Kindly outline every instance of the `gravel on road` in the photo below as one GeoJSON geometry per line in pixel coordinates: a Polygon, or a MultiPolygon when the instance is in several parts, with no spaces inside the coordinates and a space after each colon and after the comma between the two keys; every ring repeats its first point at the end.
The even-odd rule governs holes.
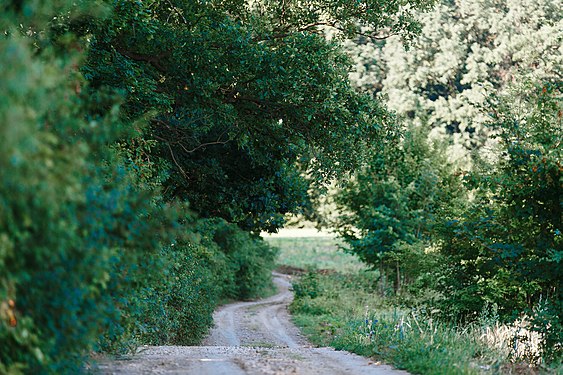
{"type": "Polygon", "coordinates": [[[345,351],[337,351],[331,348],[315,348],[303,337],[290,319],[287,307],[292,301],[293,296],[290,290],[290,276],[274,273],[274,280],[278,288],[278,294],[266,299],[248,302],[239,302],[222,306],[214,314],[215,326],[201,346],[141,346],[135,355],[126,358],[114,359],[105,358],[98,362],[96,373],[105,375],[116,374],[167,374],[220,375],[283,375],[287,374],[310,375],[409,375],[407,373],[345,351]]]}

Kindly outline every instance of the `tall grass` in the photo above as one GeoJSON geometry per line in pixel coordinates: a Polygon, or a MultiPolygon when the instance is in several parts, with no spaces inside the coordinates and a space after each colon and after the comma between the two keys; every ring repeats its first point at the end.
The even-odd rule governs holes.
{"type": "Polygon", "coordinates": [[[379,298],[371,289],[370,277],[365,275],[353,276],[308,274],[294,286],[302,293],[296,293],[296,298],[290,309],[295,321],[316,345],[330,345],[338,349],[348,350],[365,356],[378,358],[414,373],[427,374],[468,374],[479,373],[482,368],[491,368],[497,364],[494,352],[478,339],[478,333],[472,329],[462,330],[435,320],[429,312],[398,308],[379,298]]]}
{"type": "Polygon", "coordinates": [[[459,324],[440,320],[436,310],[401,306],[397,300],[380,297],[377,291],[377,272],[367,270],[354,258],[339,252],[337,240],[330,238],[270,238],[268,242],[280,248],[279,264],[293,267],[312,268],[294,283],[295,299],[290,308],[295,322],[314,344],[342,349],[387,362],[415,374],[512,374],[563,373],[563,367],[559,364],[545,369],[534,362],[534,344],[537,348],[538,336],[527,330],[524,322],[511,326],[503,325],[498,322],[493,306],[488,306],[474,324],[459,324]],[[334,272],[317,272],[323,268],[329,269],[334,272]]]}

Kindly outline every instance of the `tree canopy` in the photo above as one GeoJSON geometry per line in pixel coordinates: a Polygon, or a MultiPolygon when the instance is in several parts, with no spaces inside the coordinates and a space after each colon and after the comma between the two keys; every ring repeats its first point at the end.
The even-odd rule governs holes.
{"type": "Polygon", "coordinates": [[[120,353],[133,350],[137,344],[196,344],[212,324],[212,313],[220,299],[257,297],[270,288],[275,251],[250,231],[275,230],[283,223],[282,214],[308,207],[307,189],[359,164],[364,144],[377,143],[389,128],[391,116],[380,104],[354,90],[348,80],[350,63],[336,39],[326,40],[323,29],[332,27],[344,36],[358,31],[361,24],[374,30],[374,38],[398,33],[408,38],[418,29],[404,5],[423,6],[427,1],[324,1],[166,0],[30,1],[13,0],[0,3],[0,86],[3,94],[0,105],[0,336],[0,373],[78,373],[92,349],[120,353]],[[302,171],[310,172],[311,180],[304,179],[302,171]]]}
{"type": "MultiPolygon", "coordinates": [[[[109,87],[125,94],[124,115],[131,119],[146,118],[151,125],[139,134],[142,139],[154,141],[156,146],[147,158],[161,158],[165,163],[168,177],[164,183],[166,196],[185,198],[200,215],[222,217],[247,229],[274,230],[282,224],[282,214],[306,208],[308,183],[301,177],[301,171],[309,170],[315,178],[311,181],[324,181],[358,165],[363,145],[377,142],[389,124],[389,115],[383,107],[366,95],[358,94],[348,82],[350,62],[340,48],[337,40],[327,41],[322,28],[333,28],[346,37],[358,32],[362,24],[373,30],[374,37],[397,33],[409,38],[418,28],[399,2],[294,1],[174,1],[132,2],[115,0],[110,18],[83,20],[70,28],[89,30],[88,59],[82,70],[94,88],[109,87]]],[[[415,1],[413,5],[426,5],[425,1],[415,1]]]]}
{"type": "Polygon", "coordinates": [[[490,146],[492,141],[490,129],[486,125],[489,118],[486,110],[488,95],[504,91],[510,85],[528,80],[557,82],[561,80],[563,20],[560,15],[560,2],[556,0],[506,0],[498,1],[476,0],[458,1],[440,1],[430,11],[417,14],[422,26],[420,36],[411,43],[411,48],[407,50],[400,38],[393,38],[373,44],[368,38],[360,37],[346,44],[354,60],[355,71],[351,74],[352,82],[361,90],[375,94],[379,93],[385,95],[387,106],[410,124],[428,124],[432,129],[432,136],[450,139],[450,156],[469,162],[469,151],[490,146]]]}

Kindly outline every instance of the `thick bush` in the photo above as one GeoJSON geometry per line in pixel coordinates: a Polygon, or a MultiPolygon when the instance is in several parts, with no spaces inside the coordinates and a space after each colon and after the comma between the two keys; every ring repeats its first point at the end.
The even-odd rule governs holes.
{"type": "Polygon", "coordinates": [[[478,313],[486,302],[499,305],[501,315],[509,316],[516,312],[530,310],[542,300],[558,302],[562,299],[561,281],[563,277],[560,266],[562,247],[561,233],[563,188],[561,175],[562,167],[561,86],[547,83],[538,88],[515,91],[512,96],[499,98],[492,111],[493,117],[490,125],[497,132],[498,147],[488,160],[483,158],[474,172],[466,176],[467,185],[475,190],[476,197],[468,209],[457,219],[447,223],[443,251],[450,259],[450,274],[447,291],[451,305],[464,314],[478,313]]]}
{"type": "Polygon", "coordinates": [[[360,259],[380,271],[380,291],[386,294],[389,290],[399,292],[402,287],[422,280],[436,265],[436,251],[431,249],[434,244],[433,230],[446,208],[457,205],[460,198],[460,182],[453,172],[454,168],[445,156],[443,145],[437,142],[433,143],[428,140],[428,131],[424,126],[405,130],[403,135],[397,134],[384,148],[375,150],[371,154],[366,166],[355,174],[353,179],[347,182],[335,198],[341,214],[336,221],[341,235],[350,246],[349,251],[358,255],[360,259]]]}
{"type": "Polygon", "coordinates": [[[5,33],[0,42],[0,85],[3,95],[0,107],[0,287],[0,373],[78,373],[85,357],[92,350],[116,352],[130,351],[142,343],[165,344],[193,344],[199,342],[212,324],[212,312],[221,299],[254,297],[268,290],[275,252],[259,239],[226,222],[195,219],[184,206],[163,201],[159,188],[165,163],[147,160],[146,156],[153,144],[142,139],[143,121],[129,122],[119,107],[120,96],[104,89],[90,87],[78,70],[88,38],[68,32],[68,25],[76,25],[86,18],[102,14],[89,3],[53,2],[54,9],[36,3],[6,4],[0,23],[5,33]],[[15,20],[32,27],[23,34],[15,20]],[[52,18],[58,12],[63,12],[65,17],[52,18]],[[182,220],[177,219],[177,212],[182,212],[182,220]]]}
{"type": "Polygon", "coordinates": [[[274,261],[278,251],[270,246],[257,235],[254,235],[242,230],[236,225],[228,223],[222,219],[206,219],[197,224],[197,229],[205,241],[212,241],[227,258],[226,269],[220,273],[227,276],[223,281],[224,285],[220,296],[225,299],[245,299],[254,298],[268,293],[273,290],[271,278],[271,272],[274,267],[274,261]]]}
{"type": "Polygon", "coordinates": [[[158,252],[135,262],[133,267],[129,264],[130,283],[128,288],[109,288],[114,291],[113,298],[121,309],[119,317],[111,322],[111,329],[105,332],[99,349],[112,352],[126,352],[140,344],[165,345],[193,345],[199,343],[212,325],[212,313],[221,301],[259,297],[272,291],[271,274],[276,252],[262,240],[243,231],[235,225],[227,223],[221,219],[198,219],[187,215],[183,220],[175,238],[158,252]]]}
{"type": "MultiPolygon", "coordinates": [[[[118,312],[108,289],[112,283],[121,283],[126,277],[116,265],[130,264],[142,254],[157,250],[159,238],[167,226],[158,220],[150,194],[132,187],[130,174],[107,144],[127,134],[117,116],[117,104],[95,117],[85,115],[89,100],[115,101],[100,94],[96,99],[81,96],[81,86],[86,85],[73,67],[78,57],[72,53],[62,53],[50,48],[37,49],[38,40],[22,36],[14,29],[11,34],[0,40],[0,88],[4,94],[0,105],[0,252],[0,335],[3,343],[0,356],[3,371],[12,372],[25,368],[26,373],[76,373],[81,366],[85,354],[92,349],[107,321],[118,312]]],[[[81,41],[70,38],[57,43],[77,43],[81,41]]]]}
{"type": "Polygon", "coordinates": [[[219,254],[216,247],[207,248],[198,243],[183,241],[177,241],[169,246],[163,247],[159,255],[159,260],[164,266],[161,271],[159,280],[149,284],[142,291],[142,297],[146,302],[141,315],[136,317],[137,322],[144,328],[140,330],[139,341],[144,344],[161,345],[194,345],[200,342],[213,322],[212,314],[218,302],[221,285],[218,279],[222,273],[215,274],[219,265],[224,266],[226,261],[219,254]]]}

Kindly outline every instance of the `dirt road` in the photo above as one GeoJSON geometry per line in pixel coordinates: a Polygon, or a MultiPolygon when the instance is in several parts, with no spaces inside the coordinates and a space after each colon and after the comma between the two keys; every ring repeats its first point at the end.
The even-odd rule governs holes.
{"type": "Polygon", "coordinates": [[[356,355],[327,348],[313,348],[302,336],[290,320],[286,309],[292,298],[288,276],[275,273],[274,280],[279,289],[279,293],[267,299],[251,302],[241,302],[223,306],[214,315],[215,327],[201,346],[189,347],[169,346],[141,347],[136,355],[126,360],[102,361],[99,365],[99,374],[145,374],[246,375],[262,374],[341,375],[345,374],[362,375],[404,375],[408,373],[378,364],[356,355]]]}

